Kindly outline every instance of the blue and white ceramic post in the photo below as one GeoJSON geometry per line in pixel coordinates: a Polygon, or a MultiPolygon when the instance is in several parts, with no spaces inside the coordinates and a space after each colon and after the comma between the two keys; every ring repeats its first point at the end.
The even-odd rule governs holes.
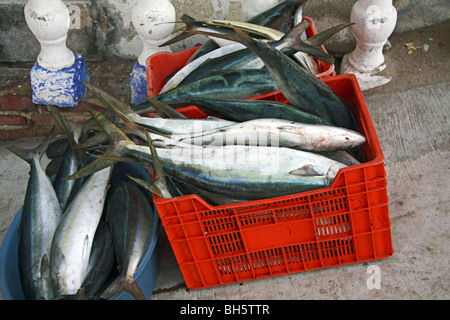
{"type": "Polygon", "coordinates": [[[172,52],[168,46],[158,47],[160,45],[169,40],[174,29],[176,17],[174,6],[167,0],[137,0],[132,12],[132,22],[139,36],[143,43],[143,48],[135,63],[131,76],[130,82],[131,90],[131,97],[132,103],[140,103],[145,101],[142,97],[147,94],[147,78],[145,65],[147,58],[156,53],[161,52],[172,52]]]}
{"type": "Polygon", "coordinates": [[[25,18],[28,26],[39,42],[41,46],[41,50],[38,56],[37,61],[31,70],[30,74],[32,90],[32,99],[35,104],[53,105],[61,107],[72,107],[78,104],[78,99],[84,97],[86,88],[79,83],[80,81],[88,82],[88,71],[84,59],[81,54],[72,52],[66,45],[67,32],[70,26],[70,17],[68,9],[64,3],[60,0],[29,0],[24,9],[25,18]]]}

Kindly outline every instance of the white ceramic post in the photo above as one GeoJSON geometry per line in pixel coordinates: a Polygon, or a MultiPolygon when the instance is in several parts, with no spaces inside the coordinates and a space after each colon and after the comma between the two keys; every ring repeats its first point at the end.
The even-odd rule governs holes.
{"type": "Polygon", "coordinates": [[[67,35],[70,25],[70,18],[68,10],[62,1],[58,0],[31,0],[25,5],[24,12],[27,24],[41,45],[41,50],[37,60],[41,66],[49,70],[56,71],[72,65],[75,61],[75,57],[72,51],[66,47],[66,41],[67,35]]]}
{"type": "Polygon", "coordinates": [[[51,104],[63,107],[74,106],[79,102],[76,100],[84,96],[85,89],[78,81],[88,81],[88,75],[84,60],[80,54],[74,54],[66,45],[67,32],[70,26],[70,17],[68,9],[64,3],[60,0],[29,0],[24,9],[25,18],[28,26],[39,42],[41,47],[37,60],[30,73],[33,95],[33,102],[39,104],[51,104]]]}
{"type": "Polygon", "coordinates": [[[352,27],[356,40],[356,47],[354,51],[344,56],[341,66],[341,74],[350,73],[355,74],[362,90],[366,90],[391,82],[391,77],[376,75],[386,68],[383,52],[383,47],[389,37],[392,33],[395,27],[397,19],[397,11],[392,4],[392,0],[359,0],[354,5],[351,12],[351,22],[355,23],[352,27]]]}
{"type": "Polygon", "coordinates": [[[159,46],[170,39],[175,26],[176,16],[175,8],[169,0],[137,0],[135,5],[132,10],[132,22],[139,36],[143,43],[143,48],[137,59],[131,75],[131,83],[132,103],[139,103],[145,101],[142,97],[147,94],[147,79],[145,67],[147,58],[158,52],[172,52],[168,46],[160,47],[159,46]]]}

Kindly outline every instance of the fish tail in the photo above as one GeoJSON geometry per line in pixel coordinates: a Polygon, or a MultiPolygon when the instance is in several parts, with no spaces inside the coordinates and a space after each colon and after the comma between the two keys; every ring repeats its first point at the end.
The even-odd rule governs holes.
{"type": "Polygon", "coordinates": [[[296,43],[301,35],[310,25],[310,24],[307,20],[303,20],[283,36],[278,42],[286,42],[288,47],[291,43],[296,43]]]}
{"type": "Polygon", "coordinates": [[[55,135],[55,129],[54,125],[48,134],[41,142],[36,148],[28,149],[21,148],[16,146],[10,146],[6,148],[24,160],[28,162],[31,162],[37,155],[38,159],[42,158],[53,139],[55,135]]]}
{"type": "Polygon", "coordinates": [[[165,177],[164,171],[156,150],[152,140],[149,135],[147,131],[145,131],[147,139],[152,156],[153,167],[155,172],[155,181],[149,181],[141,179],[128,176],[129,178],[151,192],[163,198],[170,198],[172,197],[169,191],[165,177]]]}
{"type": "Polygon", "coordinates": [[[135,114],[135,112],[124,103],[121,101],[117,99],[103,90],[88,83],[82,82],[81,83],[89,90],[107,107],[112,105],[123,113],[128,114],[135,114]]]}
{"type": "Polygon", "coordinates": [[[294,31],[298,28],[300,32],[304,28],[303,24],[308,21],[304,20],[296,26],[289,32],[285,36],[283,39],[286,41],[289,48],[304,52],[316,57],[320,60],[330,64],[334,64],[334,57],[323,50],[322,46],[324,43],[326,41],[339,32],[345,28],[353,24],[354,23],[344,23],[333,27],[319,33],[303,41],[297,36],[295,36],[299,33],[294,31]]]}
{"type": "Polygon", "coordinates": [[[110,141],[109,145],[102,158],[100,157],[65,179],[76,179],[84,177],[108,167],[118,162],[119,162],[120,157],[124,156],[126,152],[126,144],[134,144],[131,140],[101,113],[91,109],[87,108],[87,110],[97,122],[103,131],[108,137],[110,141]]]}
{"type": "Polygon", "coordinates": [[[305,40],[305,42],[313,46],[319,47],[324,44],[323,43],[342,30],[349,26],[353,25],[354,23],[349,22],[351,23],[345,23],[332,27],[317,34],[305,40]]]}
{"type": "Polygon", "coordinates": [[[76,149],[77,143],[74,138],[74,136],[67,126],[66,122],[67,120],[62,117],[55,106],[50,105],[46,107],[50,112],[52,116],[55,121],[61,128],[64,132],[72,148],[76,149]]]}
{"type": "MultiPolygon", "coordinates": [[[[168,46],[170,45],[188,38],[192,36],[192,34],[190,34],[182,32],[161,45],[158,46],[161,47],[168,46]]],[[[180,19],[184,24],[185,22],[186,27],[191,28],[196,26],[197,24],[196,19],[186,14],[183,14],[180,19]]]]}
{"type": "Polygon", "coordinates": [[[130,277],[120,276],[113,281],[105,290],[100,296],[101,298],[108,299],[110,298],[119,292],[122,291],[128,292],[130,294],[137,300],[147,300],[142,290],[137,283],[134,278],[130,277]]]}

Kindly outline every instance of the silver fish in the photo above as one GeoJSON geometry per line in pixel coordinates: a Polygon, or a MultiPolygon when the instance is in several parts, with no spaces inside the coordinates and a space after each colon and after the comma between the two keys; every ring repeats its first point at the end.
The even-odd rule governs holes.
{"type": "Polygon", "coordinates": [[[27,299],[53,299],[53,294],[50,267],[50,260],[51,246],[54,233],[61,218],[62,214],[59,203],[51,182],[41,165],[40,160],[48,146],[54,135],[53,129],[37,148],[30,150],[26,150],[15,147],[8,147],[8,149],[26,161],[30,164],[30,176],[24,202],[19,230],[18,239],[19,272],[24,293],[27,299]]]}
{"type": "MultiPolygon", "coordinates": [[[[267,198],[310,190],[328,186],[341,168],[347,167],[338,162],[313,153],[289,148],[283,148],[244,146],[203,147],[193,145],[189,148],[157,149],[158,158],[167,174],[192,185],[211,190],[229,198],[251,200],[263,198],[267,198]]],[[[88,110],[111,139],[109,149],[105,152],[105,156],[133,156],[145,163],[156,164],[149,147],[137,145],[130,140],[116,127],[99,113],[93,110],[88,110]]],[[[110,165],[113,160],[98,159],[74,175],[73,178],[89,174],[103,167],[110,165]]]]}
{"type": "Polygon", "coordinates": [[[63,217],[56,230],[53,241],[50,260],[55,296],[76,294],[86,276],[94,237],[98,225],[102,214],[112,169],[112,167],[108,167],[92,174],[87,180],[70,204],[64,213],[63,217]]]}
{"type": "Polygon", "coordinates": [[[229,145],[233,144],[275,146],[295,148],[312,151],[347,149],[357,147],[366,141],[365,137],[356,131],[328,125],[308,124],[281,119],[264,118],[247,121],[222,128],[185,136],[179,135],[172,135],[172,139],[187,143],[199,145],[229,145]]]}
{"type": "Polygon", "coordinates": [[[107,220],[111,226],[112,230],[114,244],[120,275],[100,296],[104,298],[108,298],[120,291],[126,291],[135,297],[136,300],[145,300],[146,298],[133,276],[137,270],[142,257],[147,246],[150,245],[151,234],[153,227],[153,217],[154,213],[148,198],[133,181],[126,182],[122,180],[115,184],[111,193],[108,199],[108,204],[106,214],[107,220]]]}

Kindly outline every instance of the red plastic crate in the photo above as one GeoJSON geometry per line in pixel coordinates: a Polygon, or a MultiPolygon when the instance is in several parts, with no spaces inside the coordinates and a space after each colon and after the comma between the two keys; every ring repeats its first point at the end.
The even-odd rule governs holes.
{"type": "MultiPolygon", "coordinates": [[[[221,206],[212,206],[195,194],[169,199],[164,199],[154,195],[155,204],[188,288],[197,289],[310,270],[319,269],[385,258],[394,254],[391,235],[384,156],[378,138],[355,75],[341,75],[323,81],[340,95],[356,118],[360,132],[366,136],[367,141],[362,147],[362,164],[341,169],[329,187],[280,197],[221,206]]],[[[288,102],[279,91],[256,98],[288,102]]]]}
{"type": "MultiPolygon", "coordinates": [[[[323,81],[341,96],[357,120],[359,130],[368,140],[362,147],[362,164],[341,169],[329,187],[316,190],[273,198],[220,206],[212,206],[196,195],[190,195],[168,199],[153,196],[155,204],[188,288],[197,289],[257,279],[267,277],[368,261],[389,257],[393,254],[384,157],[379,141],[355,75],[340,75],[323,81]]],[[[254,98],[287,102],[284,96],[278,91],[254,98]]],[[[191,113],[200,112],[195,106],[190,108],[191,113]]]]}
{"type": "MultiPolygon", "coordinates": [[[[362,164],[341,169],[329,187],[316,190],[279,197],[220,206],[212,206],[195,194],[168,199],[164,199],[154,195],[155,204],[188,288],[197,289],[257,279],[267,277],[325,268],[385,258],[393,254],[388,203],[386,174],[384,166],[384,156],[367,107],[355,75],[335,75],[333,66],[330,75],[319,78],[340,95],[357,120],[359,130],[368,140],[361,148],[362,164]]],[[[150,95],[156,96],[164,85],[166,77],[181,68],[197,48],[174,53],[159,53],[149,58],[147,67],[150,95]]],[[[203,118],[208,116],[194,105],[177,109],[192,118],[203,118]]],[[[262,99],[288,102],[279,90],[249,99],[262,99]]],[[[318,32],[313,27],[308,32],[318,32]]]]}
{"type": "MultiPolygon", "coordinates": [[[[170,75],[185,66],[185,65],[189,59],[200,46],[173,53],[171,52],[163,52],[157,53],[149,57],[146,62],[147,86],[147,92],[148,96],[153,97],[157,96],[166,83],[165,79],[170,75]]],[[[330,65],[317,59],[315,61],[319,63],[320,73],[315,76],[320,79],[325,79],[336,75],[334,64],[330,65]]],[[[306,34],[308,38],[318,33],[313,20],[308,17],[303,17],[303,20],[307,20],[310,24],[306,31],[306,34]]],[[[326,51],[324,46],[321,47],[326,51]]]]}

